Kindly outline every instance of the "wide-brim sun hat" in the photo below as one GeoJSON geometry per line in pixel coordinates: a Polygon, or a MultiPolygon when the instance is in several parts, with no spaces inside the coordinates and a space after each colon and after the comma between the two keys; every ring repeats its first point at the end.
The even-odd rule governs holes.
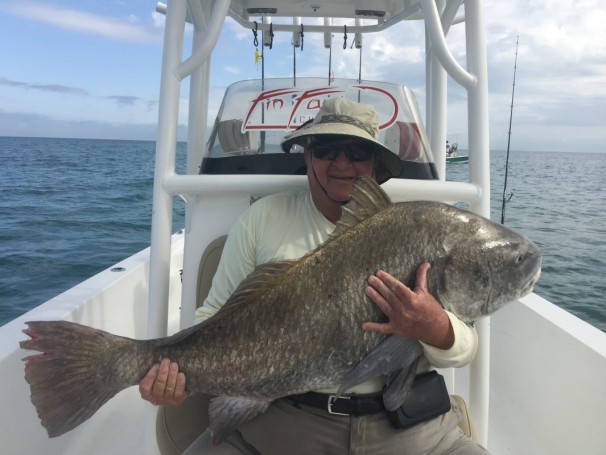
{"type": "Polygon", "coordinates": [[[296,130],[286,135],[280,145],[287,154],[295,144],[305,147],[313,136],[341,136],[345,139],[354,138],[367,144],[377,155],[375,165],[375,178],[378,183],[383,183],[391,178],[400,176],[402,168],[401,160],[387,147],[379,141],[378,115],[371,105],[358,103],[342,97],[336,97],[325,100],[314,119],[304,124],[296,130]]]}

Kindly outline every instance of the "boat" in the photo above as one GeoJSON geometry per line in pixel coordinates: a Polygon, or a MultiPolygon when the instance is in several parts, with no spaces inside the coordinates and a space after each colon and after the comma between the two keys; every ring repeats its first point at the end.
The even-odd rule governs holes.
{"type": "MultiPolygon", "coordinates": [[[[397,149],[404,163],[402,178],[393,178],[383,186],[393,200],[428,199],[462,202],[481,215],[490,217],[490,173],[487,60],[484,6],[481,0],[432,1],[330,0],[319,2],[293,0],[173,0],[156,8],[166,14],[162,68],[150,247],[116,264],[0,327],[0,438],[3,454],[152,454],[181,453],[171,433],[173,445],[165,443],[169,418],[139,396],[136,386],[120,392],[86,422],[60,437],[49,439],[29,399],[29,388],[23,377],[23,357],[29,354],[19,348],[26,320],[69,320],[135,339],[161,337],[192,325],[196,306],[207,291],[225,236],[240,213],[258,196],[306,187],[299,154],[274,153],[277,138],[309,117],[302,105],[313,107],[326,93],[366,97],[386,112],[397,109],[397,115],[384,118],[383,140],[397,149]],[[294,45],[303,34],[321,33],[328,39],[348,33],[357,38],[423,20],[425,26],[427,69],[425,120],[421,116],[413,91],[402,85],[405,81],[333,80],[329,78],[243,81],[229,88],[215,123],[208,117],[210,68],[209,60],[226,17],[262,36],[263,45],[271,46],[271,34],[292,33],[294,45]],[[469,181],[448,181],[444,146],[447,114],[447,76],[464,88],[467,95],[469,181]],[[181,85],[190,85],[186,173],[174,173],[181,85]],[[466,67],[455,59],[445,38],[451,27],[465,27],[466,67]],[[173,197],[180,195],[187,200],[184,229],[172,233],[173,197]],[[184,28],[188,21],[194,26],[192,53],[183,57],[184,28]],[[244,117],[232,110],[232,100],[246,100],[244,117]],[[270,111],[285,107],[292,116],[271,118],[270,111]],[[210,134],[202,125],[213,124],[210,134]]],[[[606,402],[603,386],[606,375],[606,334],[534,293],[510,304],[476,325],[481,343],[474,362],[467,368],[442,370],[450,392],[465,399],[478,440],[493,454],[606,454],[602,420],[606,402]]]]}
{"type": "MultiPolygon", "coordinates": [[[[450,147],[449,145],[448,150],[446,153],[446,163],[455,163],[468,162],[469,157],[465,155],[458,155],[458,143],[454,142],[450,147]]],[[[448,141],[447,144],[448,147],[448,141]]]]}
{"type": "Polygon", "coordinates": [[[447,156],[446,158],[446,162],[449,163],[458,163],[467,162],[469,161],[469,157],[464,155],[459,155],[461,156],[447,156]]]}
{"type": "Polygon", "coordinates": [[[461,155],[455,154],[457,155],[447,155],[446,158],[446,162],[449,163],[459,163],[468,162],[469,160],[469,156],[467,155],[461,155]]]}

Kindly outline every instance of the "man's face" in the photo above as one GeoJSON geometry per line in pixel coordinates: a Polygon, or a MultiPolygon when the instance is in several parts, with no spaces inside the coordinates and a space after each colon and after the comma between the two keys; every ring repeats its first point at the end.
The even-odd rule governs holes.
{"type": "Polygon", "coordinates": [[[353,190],[354,179],[358,176],[373,176],[376,154],[364,142],[353,139],[344,140],[320,141],[314,141],[306,147],[305,156],[308,177],[312,194],[321,197],[328,197],[334,201],[343,202],[348,200],[353,190]]]}

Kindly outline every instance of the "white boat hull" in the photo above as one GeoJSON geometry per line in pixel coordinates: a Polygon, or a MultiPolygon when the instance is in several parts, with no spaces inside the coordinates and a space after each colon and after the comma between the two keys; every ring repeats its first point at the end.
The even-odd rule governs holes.
{"type": "Polygon", "coordinates": [[[606,395],[603,390],[606,376],[606,334],[535,294],[531,294],[517,303],[506,306],[491,317],[491,367],[489,447],[493,454],[606,454],[606,439],[603,434],[604,428],[603,411],[606,407],[606,395]]]}
{"type": "MultiPolygon", "coordinates": [[[[135,338],[146,338],[146,311],[148,295],[149,252],[148,248],[85,281],[77,286],[54,298],[0,328],[0,368],[3,372],[0,376],[0,438],[2,442],[2,453],[21,454],[43,453],[48,454],[153,454],[158,452],[155,436],[155,423],[157,408],[141,399],[136,387],[124,390],[106,404],[90,419],[82,425],[60,437],[49,439],[45,430],[40,423],[30,399],[29,387],[24,378],[24,357],[33,353],[19,348],[19,341],[28,338],[21,332],[25,327],[25,321],[36,320],[69,320],[98,328],[124,336],[135,338]],[[115,267],[125,268],[120,272],[110,271],[115,267]]],[[[169,302],[170,332],[178,331],[178,311],[181,298],[180,273],[183,255],[183,234],[173,236],[171,268],[171,292],[169,302]]]]}

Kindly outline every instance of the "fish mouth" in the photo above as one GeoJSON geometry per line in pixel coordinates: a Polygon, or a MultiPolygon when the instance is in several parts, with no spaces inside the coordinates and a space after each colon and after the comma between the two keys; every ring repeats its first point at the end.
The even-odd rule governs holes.
{"type": "MultiPolygon", "coordinates": [[[[531,293],[535,285],[539,278],[542,270],[538,268],[533,276],[527,281],[518,294],[514,299],[518,299],[523,297],[531,293]]],[[[482,307],[481,312],[483,316],[487,316],[489,313],[492,295],[493,288],[491,286],[485,301],[482,307]]]]}
{"type": "Polygon", "coordinates": [[[526,283],[521,293],[521,297],[522,296],[529,294],[533,290],[534,286],[538,281],[541,273],[541,269],[539,267],[531,279],[526,283]]]}

